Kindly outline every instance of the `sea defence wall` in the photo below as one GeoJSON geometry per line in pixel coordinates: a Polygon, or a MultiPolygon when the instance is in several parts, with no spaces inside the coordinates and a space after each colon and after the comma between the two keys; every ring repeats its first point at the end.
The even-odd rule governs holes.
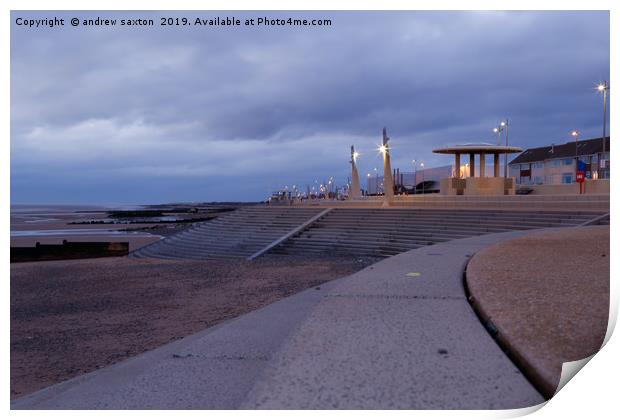
{"type": "MultiPolygon", "coordinates": [[[[255,206],[243,208],[204,223],[135,251],[130,256],[140,258],[147,257],[181,259],[256,258],[266,253],[283,255],[332,254],[359,256],[386,257],[424,246],[456,239],[493,233],[531,229],[580,225],[602,215],[608,211],[569,211],[526,209],[514,210],[509,207],[500,209],[434,208],[417,208],[413,206],[395,206],[381,209],[379,200],[365,204],[375,204],[374,208],[368,208],[343,205],[339,207],[309,206],[255,206]]],[[[320,204],[339,204],[343,202],[324,202],[320,204]]]]}
{"type": "Polygon", "coordinates": [[[19,262],[42,261],[91,258],[112,257],[124,256],[128,254],[129,250],[129,242],[69,242],[64,240],[62,244],[41,244],[37,242],[35,247],[11,247],[10,263],[19,262]]]}

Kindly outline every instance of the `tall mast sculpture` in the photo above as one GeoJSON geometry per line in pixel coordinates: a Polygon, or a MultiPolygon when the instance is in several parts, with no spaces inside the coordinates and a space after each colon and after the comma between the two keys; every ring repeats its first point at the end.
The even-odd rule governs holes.
{"type": "Polygon", "coordinates": [[[349,199],[357,199],[361,198],[361,193],[359,177],[357,168],[356,163],[357,158],[359,155],[356,151],[355,153],[354,145],[351,145],[351,168],[352,172],[351,179],[351,183],[349,193],[349,199]]]}
{"type": "Polygon", "coordinates": [[[379,149],[383,155],[384,167],[384,177],[383,181],[384,187],[384,199],[383,206],[389,206],[394,197],[394,185],[392,175],[392,171],[390,161],[389,146],[388,144],[389,138],[387,135],[386,126],[383,129],[382,145],[379,149]]]}

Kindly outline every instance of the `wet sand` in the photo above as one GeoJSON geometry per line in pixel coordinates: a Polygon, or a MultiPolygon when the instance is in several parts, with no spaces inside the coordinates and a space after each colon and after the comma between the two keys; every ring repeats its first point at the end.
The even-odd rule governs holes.
{"type": "Polygon", "coordinates": [[[369,259],[264,257],[252,262],[242,260],[200,261],[111,258],[11,264],[11,399],[33,392],[39,389],[122,360],[238,316],[310,287],[353,273],[375,261],[369,259]]]}
{"type": "Polygon", "coordinates": [[[11,230],[10,247],[34,247],[37,242],[44,244],[60,244],[65,240],[72,242],[128,242],[131,251],[159,240],[163,237],[179,232],[190,227],[191,223],[176,224],[172,223],[82,223],[91,220],[100,220],[108,218],[108,213],[111,209],[93,206],[52,205],[48,206],[39,205],[27,206],[23,205],[11,207],[11,230]]]}

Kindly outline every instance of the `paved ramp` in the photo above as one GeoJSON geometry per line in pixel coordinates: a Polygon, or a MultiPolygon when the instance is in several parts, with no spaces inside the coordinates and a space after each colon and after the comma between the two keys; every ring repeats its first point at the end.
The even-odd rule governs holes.
{"type": "Polygon", "coordinates": [[[462,272],[470,256],[478,250],[501,240],[517,237],[526,232],[509,232],[462,239],[421,248],[384,260],[355,274],[306,291],[187,338],[104,369],[48,388],[12,402],[12,409],[102,409],[155,409],[306,408],[321,409],[340,408],[475,409],[519,408],[540,404],[543,399],[489,336],[466,301],[462,283],[462,272]]]}

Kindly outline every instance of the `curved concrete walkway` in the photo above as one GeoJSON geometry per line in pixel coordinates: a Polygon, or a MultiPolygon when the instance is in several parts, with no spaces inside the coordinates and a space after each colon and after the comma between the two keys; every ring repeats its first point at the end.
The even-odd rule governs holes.
{"type": "Polygon", "coordinates": [[[14,401],[12,409],[225,409],[240,408],[341,409],[503,409],[528,407],[545,401],[524,377],[487,333],[466,300],[462,282],[463,270],[470,256],[493,243],[531,233],[524,231],[488,235],[458,240],[421,248],[384,260],[355,274],[303,292],[215,327],[120,363],[48,388],[14,401]]]}

